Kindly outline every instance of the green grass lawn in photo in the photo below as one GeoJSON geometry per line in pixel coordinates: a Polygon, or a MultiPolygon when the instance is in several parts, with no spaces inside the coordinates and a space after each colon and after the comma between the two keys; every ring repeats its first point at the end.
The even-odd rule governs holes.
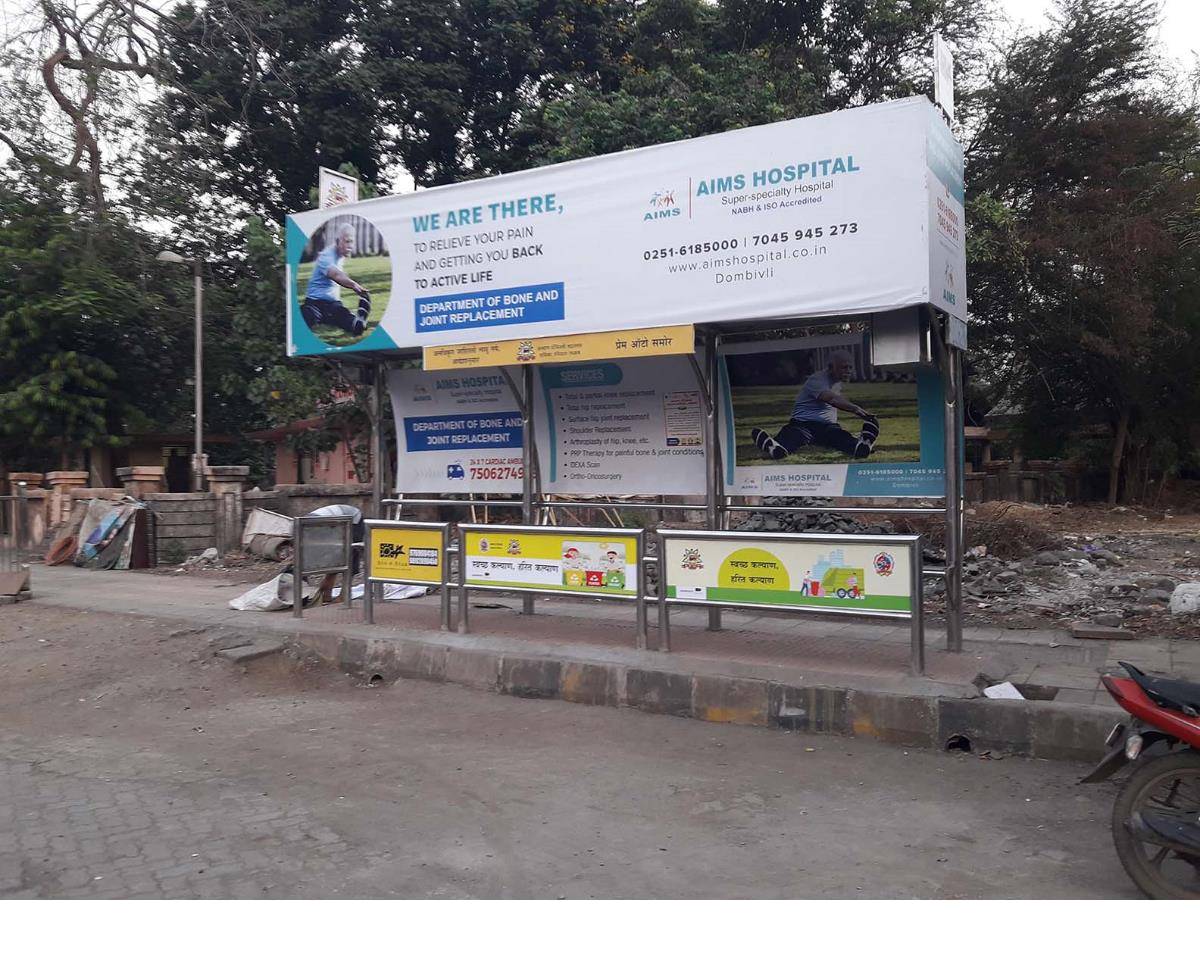
{"type": "MultiPolygon", "coordinates": [[[[364,333],[359,337],[352,336],[338,327],[322,324],[310,329],[324,343],[331,346],[346,346],[358,343],[370,336],[377,327],[387,307],[391,290],[391,265],[389,255],[370,257],[355,256],[344,260],[343,269],[348,276],[367,288],[370,292],[371,308],[364,333]]],[[[308,261],[297,266],[297,299],[302,305],[314,264],[308,261]]],[[[358,296],[343,286],[341,293],[341,302],[353,313],[357,311],[358,296]]]]}
{"type": "MultiPolygon", "coordinates": [[[[748,386],[733,388],[731,392],[735,418],[736,464],[740,466],[778,465],[853,462],[847,455],[819,446],[810,446],[778,463],[762,457],[749,435],[753,427],[761,428],[774,436],[790,416],[800,386],[748,386]]],[[[843,385],[842,396],[879,417],[880,431],[874,450],[866,462],[914,462],[920,460],[917,388],[916,382],[850,382],[843,385]]],[[[848,412],[838,411],[838,424],[856,436],[861,431],[862,421],[848,412]]]]}

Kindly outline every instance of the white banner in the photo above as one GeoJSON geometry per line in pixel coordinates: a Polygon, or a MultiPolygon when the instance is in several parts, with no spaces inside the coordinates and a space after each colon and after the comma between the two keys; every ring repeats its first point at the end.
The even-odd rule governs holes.
{"type": "Polygon", "coordinates": [[[922,96],[762,126],[291,216],[287,224],[289,351],[296,354],[389,349],[779,316],[850,315],[931,303],[965,318],[965,264],[962,258],[962,156],[938,109],[922,96]],[[959,252],[947,251],[943,239],[958,234],[959,252]],[[364,253],[362,240],[382,241],[364,253]]]}
{"type": "Polygon", "coordinates": [[[536,368],[540,397],[535,405],[535,426],[544,490],[549,493],[601,495],[618,494],[703,494],[705,487],[704,407],[697,379],[685,355],[658,358],[629,359],[581,364],[547,365],[536,368]]]}
{"type": "Polygon", "coordinates": [[[523,474],[521,415],[515,397],[499,368],[424,373],[418,369],[391,371],[388,376],[397,434],[397,493],[521,493],[523,474]]]}

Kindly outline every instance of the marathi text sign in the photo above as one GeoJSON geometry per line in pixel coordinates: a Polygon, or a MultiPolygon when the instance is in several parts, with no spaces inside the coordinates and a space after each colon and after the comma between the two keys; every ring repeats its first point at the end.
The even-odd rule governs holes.
{"type": "Polygon", "coordinates": [[[592,532],[579,529],[532,530],[498,525],[486,528],[461,527],[465,581],[468,586],[491,586],[501,588],[543,590],[597,596],[637,596],[638,587],[639,548],[640,533],[592,532]]]}
{"type": "Polygon", "coordinates": [[[689,534],[676,537],[664,532],[662,564],[669,599],[722,603],[801,607],[852,612],[871,611],[904,614],[912,612],[911,551],[915,537],[878,538],[858,543],[850,536],[782,536],[741,534],[710,538],[689,534]]]}
{"type": "Polygon", "coordinates": [[[287,218],[289,353],[315,354],[490,342],[692,323],[790,316],[852,315],[930,303],[965,318],[965,254],[962,248],[962,155],[938,109],[920,96],[362,202],[287,218]],[[337,267],[356,284],[353,292],[329,276],[337,267]]]}
{"type": "Polygon", "coordinates": [[[691,324],[646,330],[624,331],[505,341],[426,347],[423,351],[424,370],[550,363],[572,363],[608,358],[625,358],[679,354],[692,354],[694,350],[694,328],[691,324]]]}

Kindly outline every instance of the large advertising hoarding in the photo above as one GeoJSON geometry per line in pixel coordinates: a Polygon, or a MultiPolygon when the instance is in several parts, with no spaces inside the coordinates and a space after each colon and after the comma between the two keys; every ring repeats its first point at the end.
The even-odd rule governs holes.
{"type": "Polygon", "coordinates": [[[868,336],[859,330],[784,341],[722,345],[719,363],[721,429],[726,492],[732,495],[866,497],[940,497],[944,491],[944,435],[939,374],[932,367],[877,368],[871,363],[868,336]]]}
{"type": "Polygon", "coordinates": [[[470,343],[761,317],[850,315],[931,303],[965,318],[965,257],[944,245],[933,222],[943,217],[945,230],[962,226],[961,155],[938,110],[923,97],[913,98],[756,127],[291,216],[287,220],[289,353],[321,354],[470,343]]]}
{"type": "Polygon", "coordinates": [[[740,535],[736,538],[664,537],[664,567],[668,598],[704,602],[721,602],[833,610],[908,613],[912,611],[911,561],[908,543],[857,543],[851,538],[841,541],[782,540],[766,536],[740,535]]]}

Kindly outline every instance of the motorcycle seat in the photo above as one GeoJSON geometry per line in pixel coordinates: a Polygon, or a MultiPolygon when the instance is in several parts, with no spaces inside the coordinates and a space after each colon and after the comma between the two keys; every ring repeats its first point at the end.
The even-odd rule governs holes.
{"type": "Polygon", "coordinates": [[[1194,717],[1200,716],[1200,684],[1191,682],[1147,674],[1131,664],[1124,662],[1118,662],[1151,700],[1162,707],[1178,711],[1194,717]]]}

